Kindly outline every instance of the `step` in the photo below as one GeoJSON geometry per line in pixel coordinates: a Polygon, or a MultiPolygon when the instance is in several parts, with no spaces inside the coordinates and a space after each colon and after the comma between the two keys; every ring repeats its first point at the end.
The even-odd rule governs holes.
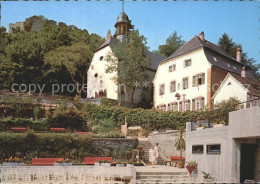
{"type": "Polygon", "coordinates": [[[159,179],[166,175],[168,176],[179,175],[186,175],[187,173],[188,172],[183,172],[179,171],[181,172],[137,172],[136,175],[136,179],[139,180],[143,180],[149,177],[157,178],[159,179]]]}

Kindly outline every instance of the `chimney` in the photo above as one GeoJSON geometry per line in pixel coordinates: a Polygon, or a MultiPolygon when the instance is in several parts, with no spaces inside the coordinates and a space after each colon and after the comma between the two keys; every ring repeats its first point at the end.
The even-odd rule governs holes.
{"type": "Polygon", "coordinates": [[[108,30],[106,38],[106,40],[111,39],[111,32],[112,31],[108,30]]]}
{"type": "Polygon", "coordinates": [[[246,72],[245,67],[244,65],[241,71],[241,77],[245,78],[246,76],[246,72]]]}
{"type": "Polygon", "coordinates": [[[236,60],[239,62],[241,62],[241,48],[239,48],[241,47],[237,48],[236,56],[236,60]]]}
{"type": "Polygon", "coordinates": [[[204,32],[202,31],[199,36],[200,38],[200,39],[204,41],[204,32]]]}

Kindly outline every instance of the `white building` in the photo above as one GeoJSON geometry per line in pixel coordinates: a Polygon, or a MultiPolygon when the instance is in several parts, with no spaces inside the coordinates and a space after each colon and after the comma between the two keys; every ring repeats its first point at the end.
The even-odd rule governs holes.
{"type": "MultiPolygon", "coordinates": [[[[119,41],[122,40],[133,27],[131,24],[131,22],[125,12],[121,12],[118,17],[115,25],[116,31],[115,37],[111,35],[109,30],[105,41],[95,52],[90,66],[88,72],[88,76],[87,80],[88,88],[87,98],[97,98],[106,97],[109,99],[118,100],[118,91],[125,87],[122,84],[118,85],[111,79],[117,75],[117,72],[111,73],[106,72],[108,63],[105,59],[107,55],[113,55],[111,46],[116,46],[119,41]]],[[[152,90],[152,81],[155,75],[159,62],[163,60],[164,58],[147,50],[145,53],[150,60],[151,64],[148,69],[148,78],[149,86],[152,90]]],[[[142,89],[138,89],[134,95],[134,103],[138,103],[140,101],[142,89]]],[[[130,102],[130,93],[125,92],[123,102],[130,102]]]]}
{"type": "Polygon", "coordinates": [[[211,106],[211,99],[226,76],[228,72],[241,75],[243,67],[246,71],[245,76],[247,78],[255,78],[248,67],[241,63],[241,50],[237,48],[237,59],[233,58],[219,47],[208,41],[204,37],[203,31],[199,36],[194,37],[175,52],[169,57],[161,62],[158,67],[154,81],[154,107],[158,109],[179,111],[194,110],[198,110],[203,109],[205,105],[211,106]]]}
{"type": "Polygon", "coordinates": [[[244,104],[244,108],[251,106],[255,106],[259,104],[260,104],[260,81],[243,77],[239,75],[228,73],[224,80],[220,86],[217,91],[213,96],[212,98],[215,104],[222,102],[223,100],[227,100],[231,97],[236,97],[239,101],[243,102],[250,101],[254,99],[258,99],[257,100],[250,102],[248,102],[245,106],[244,104]]]}

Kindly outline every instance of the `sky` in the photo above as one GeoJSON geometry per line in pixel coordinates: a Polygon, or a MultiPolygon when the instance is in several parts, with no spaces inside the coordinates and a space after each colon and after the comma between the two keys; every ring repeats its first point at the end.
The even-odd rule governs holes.
{"type": "MultiPolygon", "coordinates": [[[[243,52],[246,52],[250,58],[254,58],[260,64],[260,1],[209,1],[205,2],[199,1],[136,1],[125,0],[124,7],[125,12],[129,17],[136,29],[147,38],[148,44],[150,51],[157,50],[159,45],[164,44],[167,38],[176,30],[183,40],[188,41],[193,37],[203,31],[207,40],[217,44],[219,38],[225,32],[232,37],[235,42],[243,45],[243,52]]],[[[21,21],[25,21],[25,19],[34,15],[43,15],[45,18],[54,20],[58,22],[63,22],[69,25],[74,25],[79,28],[88,30],[89,33],[95,33],[103,37],[105,37],[109,28],[114,34],[115,30],[114,25],[119,14],[122,10],[122,1],[108,1],[102,0],[100,1],[8,1],[0,1],[2,6],[1,11],[1,25],[8,29],[9,23],[13,23],[21,21]]]]}

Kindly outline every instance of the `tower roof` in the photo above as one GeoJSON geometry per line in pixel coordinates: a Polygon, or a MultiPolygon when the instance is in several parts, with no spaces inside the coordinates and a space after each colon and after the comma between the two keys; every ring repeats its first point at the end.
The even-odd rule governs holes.
{"type": "Polygon", "coordinates": [[[118,15],[117,19],[117,23],[116,21],[115,28],[117,24],[120,23],[126,23],[130,25],[132,28],[131,21],[128,17],[128,15],[124,12],[123,11],[118,15]]]}

